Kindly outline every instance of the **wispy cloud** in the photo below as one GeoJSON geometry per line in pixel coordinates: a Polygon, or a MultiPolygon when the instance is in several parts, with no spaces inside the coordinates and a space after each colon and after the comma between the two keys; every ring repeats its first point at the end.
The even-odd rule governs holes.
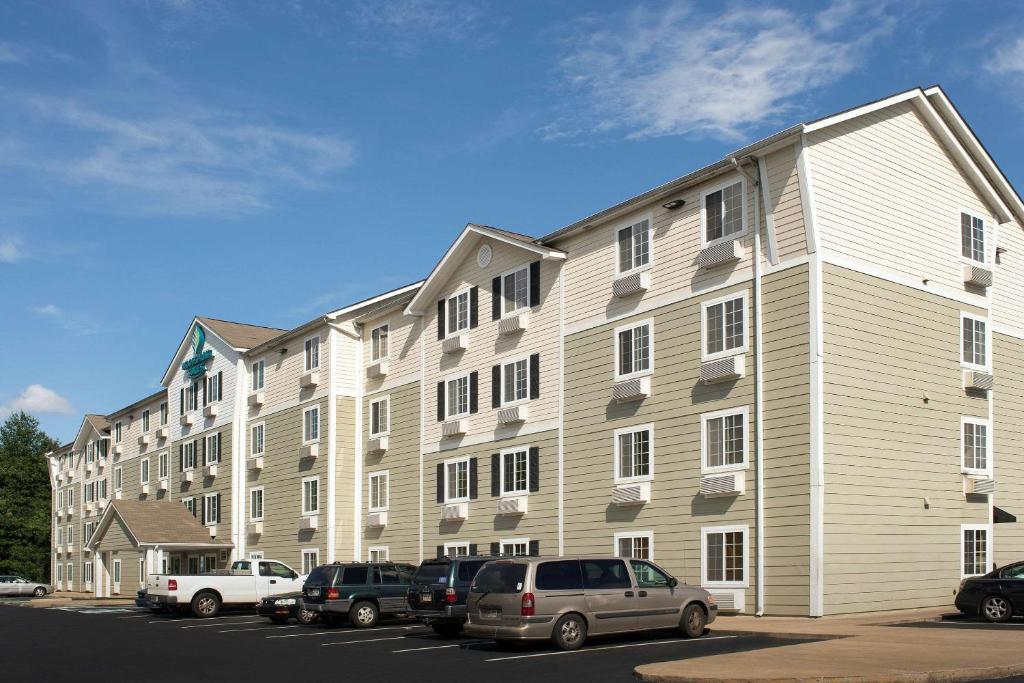
{"type": "MultiPolygon", "coordinates": [[[[892,31],[895,21],[883,3],[841,0],[815,14],[803,15],[780,7],[738,6],[708,15],[689,2],[643,7],[609,17],[587,18],[583,30],[573,37],[561,66],[570,89],[583,101],[582,114],[571,113],[540,129],[546,139],[570,137],[583,133],[623,134],[634,139],[671,135],[690,135],[738,138],[750,127],[779,119],[799,107],[799,97],[836,81],[861,66],[868,47],[892,31]]],[[[579,111],[579,101],[569,105],[579,111]]]]}
{"type": "Polygon", "coordinates": [[[387,2],[361,0],[353,7],[352,16],[357,26],[374,34],[374,42],[379,44],[383,41],[391,51],[408,54],[417,52],[425,43],[434,41],[455,42],[481,38],[481,21],[483,13],[479,6],[470,2],[455,2],[447,0],[394,0],[387,2]]]}
{"type": "Polygon", "coordinates": [[[25,259],[27,255],[22,241],[19,237],[11,235],[0,235],[0,263],[14,263],[25,259]]]}
{"type": "Polygon", "coordinates": [[[99,331],[100,326],[88,316],[80,312],[70,312],[54,304],[50,303],[39,306],[30,307],[29,311],[38,317],[49,320],[68,332],[81,336],[87,336],[95,334],[99,331]]]}
{"type": "Polygon", "coordinates": [[[74,410],[69,401],[55,391],[39,384],[31,384],[17,397],[5,403],[0,405],[0,420],[15,412],[22,411],[33,414],[59,414],[66,415],[73,414],[74,410]]]}
{"type": "Polygon", "coordinates": [[[24,64],[26,60],[26,54],[23,48],[8,42],[0,42],[0,64],[24,64]]]}
{"type": "Polygon", "coordinates": [[[996,49],[985,64],[985,68],[990,72],[995,74],[1006,75],[1024,76],[1024,38],[1019,38],[1013,44],[996,49]]]}

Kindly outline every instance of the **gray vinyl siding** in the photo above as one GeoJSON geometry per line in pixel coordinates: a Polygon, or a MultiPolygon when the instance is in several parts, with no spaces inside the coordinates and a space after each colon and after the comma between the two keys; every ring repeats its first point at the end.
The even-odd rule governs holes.
{"type": "Polygon", "coordinates": [[[108,528],[95,551],[102,555],[105,568],[110,575],[110,588],[112,595],[133,596],[140,586],[138,562],[141,555],[129,538],[127,531],[121,521],[115,518],[108,528]],[[121,577],[119,593],[115,591],[113,572],[113,562],[118,558],[121,562],[121,577]]]}
{"type": "Polygon", "coordinates": [[[1017,516],[1018,522],[994,524],[996,564],[1002,565],[1020,560],[1024,555],[1024,379],[1021,374],[1024,363],[1024,339],[997,333],[993,335],[993,369],[997,384],[994,393],[994,475],[997,486],[993,504],[1017,516]]]}
{"type": "MultiPolygon", "coordinates": [[[[233,499],[232,490],[232,425],[226,424],[218,428],[190,434],[186,439],[173,443],[169,451],[169,489],[167,493],[158,492],[158,449],[150,458],[150,493],[147,499],[164,499],[165,495],[176,501],[191,497],[195,497],[195,515],[202,522],[202,499],[205,494],[220,493],[220,522],[217,526],[216,538],[230,539],[232,530],[231,509],[233,499]],[[203,438],[221,432],[221,454],[216,477],[206,478],[203,474],[203,438]],[[185,482],[179,469],[178,446],[193,439],[197,440],[196,463],[192,482],[185,482]]],[[[139,495],[139,465],[138,460],[127,463],[124,473],[125,490],[124,497],[144,497],[139,495]],[[130,481],[134,495],[128,495],[130,481]]]]}

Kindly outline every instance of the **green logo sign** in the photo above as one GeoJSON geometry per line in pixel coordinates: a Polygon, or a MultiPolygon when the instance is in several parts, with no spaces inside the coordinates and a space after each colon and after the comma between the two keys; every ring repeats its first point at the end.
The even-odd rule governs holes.
{"type": "Polygon", "coordinates": [[[197,324],[193,330],[192,341],[193,355],[182,363],[181,368],[193,379],[200,377],[206,373],[206,362],[212,358],[213,354],[211,350],[204,350],[206,337],[205,332],[201,326],[197,324]]]}

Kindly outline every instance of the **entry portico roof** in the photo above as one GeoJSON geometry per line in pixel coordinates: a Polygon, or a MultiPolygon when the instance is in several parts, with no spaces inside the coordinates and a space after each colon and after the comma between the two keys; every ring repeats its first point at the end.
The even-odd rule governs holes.
{"type": "Polygon", "coordinates": [[[156,546],[170,548],[230,548],[234,546],[230,541],[211,538],[209,531],[180,501],[160,500],[113,500],[99,521],[97,528],[87,546],[91,550],[97,546],[115,518],[119,518],[135,546],[156,546]]]}

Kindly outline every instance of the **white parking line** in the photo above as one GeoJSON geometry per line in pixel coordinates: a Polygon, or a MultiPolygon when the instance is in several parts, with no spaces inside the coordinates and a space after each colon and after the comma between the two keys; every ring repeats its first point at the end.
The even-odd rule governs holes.
{"type": "Polygon", "coordinates": [[[218,631],[218,633],[247,632],[256,631],[275,630],[299,628],[299,625],[290,625],[286,626],[280,625],[282,626],[273,626],[239,629],[230,629],[218,631]]]}
{"type": "MultiPolygon", "coordinates": [[[[242,614],[238,615],[203,618],[202,621],[207,622],[218,622],[231,620],[228,622],[231,623],[237,619],[252,619],[254,615],[252,614],[242,614]]],[[[194,619],[190,619],[170,617],[165,617],[165,618],[149,621],[148,624],[171,623],[181,623],[187,621],[194,621],[194,619]]]]}
{"type": "Polygon", "coordinates": [[[361,639],[328,643],[322,643],[321,646],[327,646],[346,645],[377,642],[385,641],[402,640],[410,636],[394,636],[396,637],[391,637],[368,639],[361,639]]]}
{"type": "MultiPolygon", "coordinates": [[[[335,636],[350,635],[360,632],[358,631],[336,631],[328,630],[314,633],[305,633],[289,634],[273,636],[267,636],[267,638],[284,638],[310,636],[328,636],[333,635],[335,636]]],[[[410,626],[406,627],[393,627],[375,628],[371,632],[378,632],[398,630],[404,630],[421,629],[424,627],[418,626],[410,626]]]]}
{"type": "Polygon", "coordinates": [[[475,640],[464,643],[459,643],[435,646],[413,648],[394,650],[391,653],[400,653],[411,652],[459,647],[470,648],[477,645],[493,644],[493,641],[487,641],[475,640]]]}
{"type": "Polygon", "coordinates": [[[705,642],[711,640],[736,638],[738,636],[714,636],[710,637],[704,637],[697,639],[685,639],[647,642],[633,643],[586,648],[577,650],[545,652],[492,658],[483,661],[492,662],[526,658],[585,653],[603,650],[671,644],[694,643],[705,642]]]}
{"type": "Polygon", "coordinates": [[[933,622],[945,626],[979,627],[993,626],[994,627],[1024,627],[1024,623],[1002,623],[980,622],[946,622],[933,622]]]}
{"type": "MultiPolygon", "coordinates": [[[[213,624],[203,624],[182,626],[179,628],[185,629],[200,628],[221,627],[229,624],[219,623],[213,624]]],[[[267,622],[263,619],[239,622],[230,622],[230,625],[239,625],[250,624],[265,623],[267,622]]]]}

